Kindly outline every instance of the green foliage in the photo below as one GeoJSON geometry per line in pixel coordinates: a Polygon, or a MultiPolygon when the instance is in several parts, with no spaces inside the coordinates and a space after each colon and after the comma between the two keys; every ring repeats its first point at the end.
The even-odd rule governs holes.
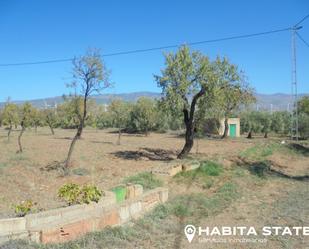
{"type": "Polygon", "coordinates": [[[66,101],[57,107],[57,113],[59,117],[58,124],[56,125],[64,129],[69,129],[76,128],[78,125],[82,116],[83,110],[83,101],[82,97],[77,96],[73,97],[65,97],[64,100],[66,101]]]}
{"type": "Polygon", "coordinates": [[[59,118],[57,114],[56,110],[52,109],[45,109],[44,111],[43,109],[42,117],[47,125],[52,128],[55,128],[57,126],[58,118],[59,118]]]}
{"type": "Polygon", "coordinates": [[[71,205],[80,203],[80,200],[81,190],[79,185],[72,183],[67,183],[69,184],[64,184],[58,191],[58,197],[62,198],[64,200],[69,204],[67,205],[71,205]]]}
{"type": "Polygon", "coordinates": [[[157,114],[155,104],[155,102],[149,98],[141,97],[133,106],[131,113],[130,120],[130,127],[129,129],[135,132],[142,132],[146,134],[147,135],[149,131],[153,130],[156,126],[157,120],[157,114]]]}
{"type": "Polygon", "coordinates": [[[96,117],[96,127],[98,127],[99,129],[110,128],[108,127],[113,127],[113,120],[111,112],[103,110],[105,109],[101,107],[96,117]]]}
{"type": "Polygon", "coordinates": [[[35,108],[29,103],[27,102],[21,106],[19,112],[21,123],[21,125],[24,127],[28,127],[32,125],[34,120],[35,114],[35,108]]]}
{"type": "Polygon", "coordinates": [[[198,92],[202,87],[210,90],[212,85],[216,83],[215,71],[208,58],[197,51],[191,52],[188,47],[184,46],[178,50],[175,54],[171,53],[165,54],[165,69],[162,70],[162,76],[155,76],[158,86],[162,88],[162,92],[165,102],[172,112],[181,114],[184,107],[188,109],[190,107],[189,101],[190,97],[198,92]]]}
{"type": "Polygon", "coordinates": [[[241,112],[240,117],[241,133],[248,132],[258,133],[262,133],[266,134],[272,132],[278,134],[285,135],[289,133],[290,129],[290,113],[283,111],[279,111],[271,113],[268,112],[252,111],[241,112]]]}
{"type": "Polygon", "coordinates": [[[76,184],[72,183],[67,183],[69,184],[64,184],[58,191],[58,197],[59,197],[65,201],[66,201],[68,205],[79,204],[85,203],[88,204],[93,201],[94,202],[98,202],[104,193],[95,186],[93,185],[85,185],[82,187],[76,184]]]}
{"type": "Polygon", "coordinates": [[[217,190],[215,195],[208,197],[202,193],[196,193],[188,195],[178,196],[172,200],[168,202],[167,206],[170,214],[174,215],[178,217],[191,217],[192,220],[193,216],[196,220],[198,220],[203,217],[204,218],[208,216],[214,215],[220,212],[225,208],[228,207],[233,200],[239,197],[239,193],[237,187],[237,185],[231,182],[227,182],[221,187],[217,190]]]}
{"type": "Polygon", "coordinates": [[[309,116],[308,114],[300,113],[299,116],[299,132],[301,137],[307,139],[309,138],[309,116]]]}
{"type": "Polygon", "coordinates": [[[217,163],[210,161],[204,161],[206,162],[202,162],[200,167],[197,170],[204,174],[211,176],[216,176],[220,175],[220,174],[223,170],[222,166],[217,163]]]}
{"type": "Polygon", "coordinates": [[[4,108],[2,114],[2,124],[10,126],[17,125],[18,125],[19,121],[19,113],[18,106],[15,104],[11,103],[7,103],[4,108]]]}
{"type": "Polygon", "coordinates": [[[298,111],[299,113],[309,115],[309,96],[304,96],[303,98],[298,101],[298,111]]]}
{"type": "Polygon", "coordinates": [[[309,97],[307,96],[306,96],[301,99],[300,99],[298,103],[299,123],[299,132],[301,137],[306,139],[309,138],[309,97]]]}
{"type": "Polygon", "coordinates": [[[277,151],[284,146],[277,143],[268,143],[264,144],[258,144],[245,150],[240,153],[240,156],[247,159],[257,161],[262,161],[266,158],[271,155],[276,151],[277,151]]]}
{"type": "Polygon", "coordinates": [[[124,179],[124,183],[131,183],[138,184],[142,185],[145,190],[153,189],[157,187],[159,187],[163,185],[163,182],[151,173],[149,172],[143,172],[136,175],[128,177],[124,179]]]}
{"type": "Polygon", "coordinates": [[[22,217],[31,212],[32,208],[33,208],[34,204],[31,200],[27,200],[22,202],[21,203],[14,206],[14,209],[15,213],[18,217],[22,217]]]}
{"type": "Polygon", "coordinates": [[[246,81],[244,74],[240,71],[236,65],[230,63],[227,58],[222,58],[224,59],[217,58],[216,63],[218,70],[219,77],[220,81],[221,89],[217,92],[213,102],[213,108],[223,116],[220,117],[228,118],[232,113],[236,111],[242,106],[246,106],[256,101],[254,95],[254,91],[249,85],[246,81]]]}
{"type": "Polygon", "coordinates": [[[110,113],[113,127],[120,128],[126,128],[128,125],[129,117],[130,119],[131,104],[125,102],[121,100],[113,100],[108,107],[108,112],[110,113]]]}
{"type": "Polygon", "coordinates": [[[102,196],[103,194],[104,193],[95,186],[93,185],[86,185],[82,187],[81,192],[81,198],[80,202],[83,203],[89,204],[91,202],[98,202],[102,196]]]}

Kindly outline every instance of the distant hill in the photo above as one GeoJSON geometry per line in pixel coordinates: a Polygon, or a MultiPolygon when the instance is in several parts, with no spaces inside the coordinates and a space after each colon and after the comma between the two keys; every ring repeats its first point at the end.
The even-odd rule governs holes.
{"type": "MultiPolygon", "coordinates": [[[[275,111],[280,110],[287,110],[291,102],[291,95],[287,94],[278,93],[274,94],[256,94],[257,102],[254,107],[258,110],[271,110],[275,111]]],[[[161,94],[156,92],[131,92],[133,93],[109,94],[104,94],[93,96],[97,104],[108,104],[114,99],[121,99],[125,101],[131,102],[135,102],[138,98],[143,97],[156,98],[160,98],[161,94]]],[[[64,101],[62,95],[54,97],[30,100],[29,102],[33,105],[38,108],[44,108],[45,106],[52,107],[63,102],[64,101]]],[[[17,104],[21,104],[26,101],[11,101],[17,104]]],[[[299,97],[305,96],[309,96],[309,94],[299,94],[299,97]]],[[[0,102],[0,108],[6,103],[4,102],[0,102]]]]}

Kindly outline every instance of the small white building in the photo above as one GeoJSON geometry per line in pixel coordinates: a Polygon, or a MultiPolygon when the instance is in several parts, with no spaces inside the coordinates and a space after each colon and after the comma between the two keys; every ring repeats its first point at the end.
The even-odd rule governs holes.
{"type": "MultiPolygon", "coordinates": [[[[228,118],[228,124],[229,128],[228,131],[228,136],[231,137],[239,137],[240,135],[240,119],[238,118],[228,118]]],[[[223,135],[225,127],[224,120],[223,118],[220,122],[219,135],[223,135]]]]}

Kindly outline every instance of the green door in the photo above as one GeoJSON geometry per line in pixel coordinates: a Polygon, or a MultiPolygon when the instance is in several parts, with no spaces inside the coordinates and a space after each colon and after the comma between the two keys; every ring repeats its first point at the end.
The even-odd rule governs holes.
{"type": "Polygon", "coordinates": [[[230,124],[229,127],[229,131],[230,137],[236,137],[236,124],[230,124]]]}

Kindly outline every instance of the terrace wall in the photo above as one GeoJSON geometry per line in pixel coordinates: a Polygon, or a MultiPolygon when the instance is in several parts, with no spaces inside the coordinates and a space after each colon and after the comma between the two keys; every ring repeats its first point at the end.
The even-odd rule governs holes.
{"type": "Polygon", "coordinates": [[[75,239],[89,232],[100,230],[108,226],[115,226],[120,225],[137,218],[154,208],[158,204],[166,202],[168,198],[168,188],[158,188],[144,192],[140,185],[129,185],[127,193],[130,193],[125,201],[117,204],[115,193],[106,191],[104,196],[96,203],[77,205],[61,208],[46,211],[27,215],[25,217],[2,219],[0,221],[0,244],[13,239],[28,239],[26,240],[42,243],[56,243],[63,242],[75,239]]]}

